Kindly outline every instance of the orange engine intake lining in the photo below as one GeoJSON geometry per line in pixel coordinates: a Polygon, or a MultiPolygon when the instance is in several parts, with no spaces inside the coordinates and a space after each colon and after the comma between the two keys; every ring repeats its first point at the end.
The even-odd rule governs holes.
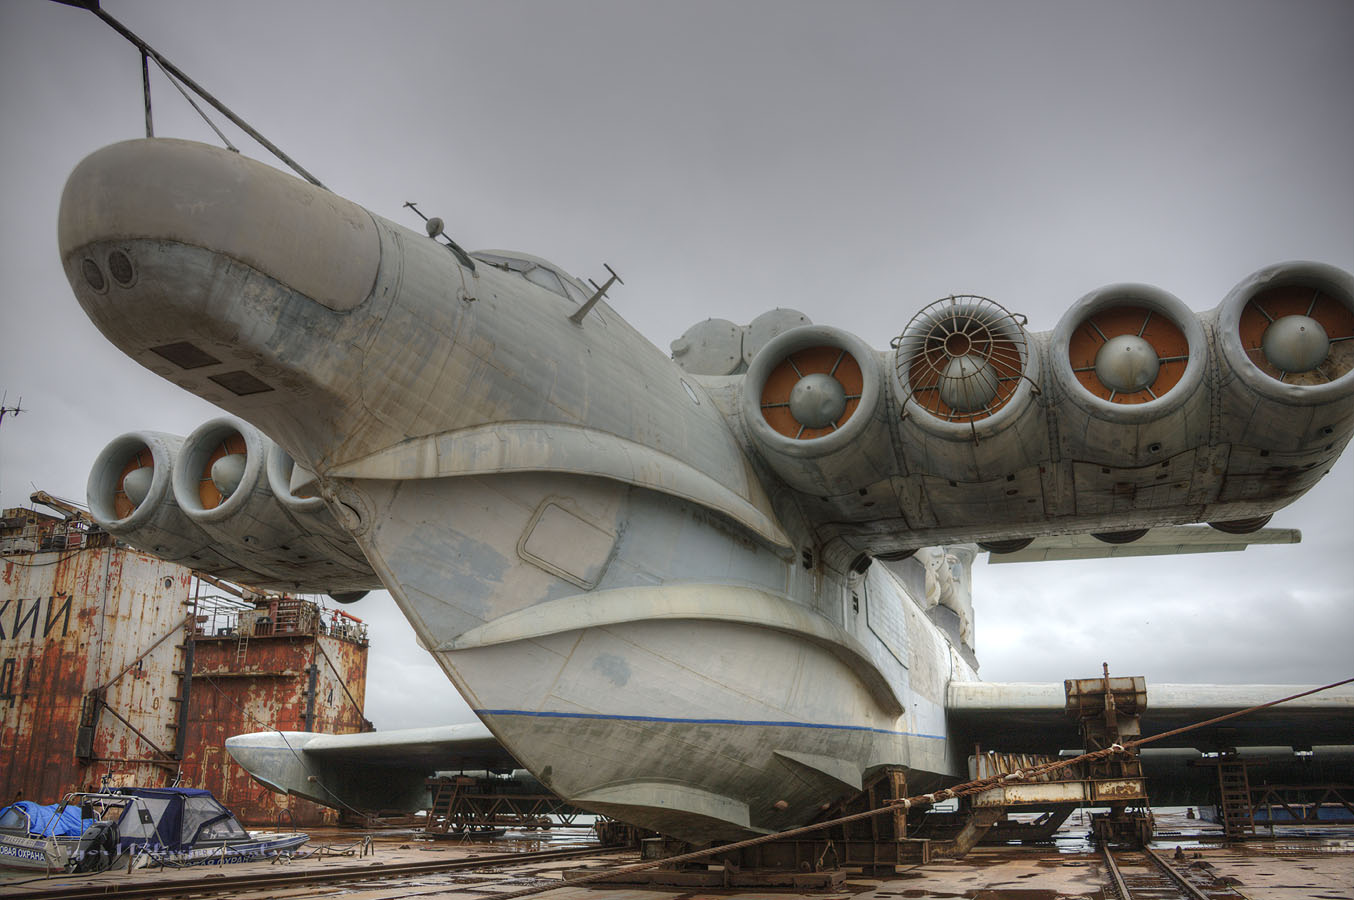
{"type": "Polygon", "coordinates": [[[843,414],[836,424],[838,428],[852,417],[859,405],[864,383],[864,377],[859,363],[850,353],[839,347],[821,345],[800,350],[790,354],[770,372],[763,387],[760,402],[764,419],[774,430],[787,437],[808,440],[824,436],[832,432],[833,427],[807,428],[794,418],[787,405],[794,387],[802,377],[812,374],[831,374],[842,386],[848,398],[843,414]]]}
{"type": "MultiPolygon", "coordinates": [[[[1284,374],[1265,357],[1262,348],[1263,338],[1272,321],[1291,315],[1309,316],[1321,324],[1329,338],[1335,341],[1354,337],[1354,311],[1328,294],[1309,287],[1289,285],[1273,287],[1258,293],[1247,302],[1240,315],[1238,329],[1242,347],[1253,363],[1269,377],[1279,380],[1284,374]]],[[[1346,351],[1336,352],[1334,350],[1324,363],[1315,370],[1319,378],[1284,379],[1292,383],[1324,383],[1346,374],[1354,364],[1346,351]]]]}
{"type": "Polygon", "coordinates": [[[1127,405],[1149,402],[1164,395],[1179,383],[1188,365],[1189,346],[1183,330],[1163,313],[1138,306],[1127,305],[1104,309],[1090,316],[1073,331],[1068,344],[1069,362],[1078,381],[1089,393],[1104,400],[1127,405]],[[1100,381],[1094,370],[1096,356],[1108,340],[1119,336],[1139,334],[1150,344],[1162,361],[1156,380],[1145,389],[1130,393],[1115,393],[1100,381]]]}
{"type": "Polygon", "coordinates": [[[232,453],[247,454],[247,448],[243,437],[237,432],[233,432],[218,445],[205,463],[200,476],[198,490],[203,509],[213,509],[220,505],[225,499],[211,478],[211,470],[214,463],[219,459],[232,453]]]}
{"type": "Polygon", "coordinates": [[[137,504],[126,495],[124,488],[125,479],[134,470],[145,467],[154,468],[154,461],[153,456],[149,448],[143,447],[129,459],[119,476],[113,498],[114,511],[116,518],[120,520],[129,516],[136,508],[137,504]]]}

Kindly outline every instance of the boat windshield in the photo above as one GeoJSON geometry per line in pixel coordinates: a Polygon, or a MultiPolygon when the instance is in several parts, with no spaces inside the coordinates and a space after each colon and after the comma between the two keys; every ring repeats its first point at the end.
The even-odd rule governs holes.
{"type": "Polygon", "coordinates": [[[30,830],[29,819],[25,811],[16,805],[6,808],[0,816],[0,829],[6,829],[21,830],[26,832],[30,830]]]}
{"type": "Polygon", "coordinates": [[[186,798],[181,833],[181,839],[186,845],[198,840],[223,840],[246,837],[246,833],[230,813],[212,798],[203,796],[186,798]]]}

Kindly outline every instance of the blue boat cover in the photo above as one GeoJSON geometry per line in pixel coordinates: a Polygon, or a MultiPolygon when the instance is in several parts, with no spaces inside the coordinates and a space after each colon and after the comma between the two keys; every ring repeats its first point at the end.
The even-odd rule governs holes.
{"type": "Polygon", "coordinates": [[[19,801],[0,810],[0,819],[11,809],[18,809],[27,815],[31,834],[46,836],[80,836],[95,820],[81,817],[79,805],[68,805],[58,817],[56,813],[60,804],[42,805],[27,801],[19,801]]]}

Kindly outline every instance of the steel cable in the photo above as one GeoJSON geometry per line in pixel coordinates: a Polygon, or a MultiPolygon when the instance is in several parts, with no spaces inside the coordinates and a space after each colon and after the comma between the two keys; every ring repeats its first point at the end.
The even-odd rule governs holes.
{"type": "Polygon", "coordinates": [[[495,900],[513,900],[565,886],[575,886],[614,878],[668,865],[692,861],[802,835],[916,806],[930,806],[942,800],[970,796],[1003,784],[1020,784],[1032,782],[1043,775],[1081,763],[1117,756],[1130,756],[1138,746],[1180,734],[1354,682],[1354,677],[1152,736],[1007,774],[978,779],[936,792],[891,801],[879,808],[731,843],[569,879],[562,884],[535,887],[495,895],[495,900]]]}

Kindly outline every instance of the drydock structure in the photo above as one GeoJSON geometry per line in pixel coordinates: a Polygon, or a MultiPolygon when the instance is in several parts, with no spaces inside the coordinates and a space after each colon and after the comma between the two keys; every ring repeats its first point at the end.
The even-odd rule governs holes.
{"type": "Polygon", "coordinates": [[[226,736],[260,728],[320,730],[347,733],[371,728],[362,716],[368,651],[365,625],[345,613],[324,611],[307,600],[276,596],[234,597],[221,594],[227,586],[196,580],[190,568],[124,547],[76,513],[65,519],[12,507],[0,519],[0,798],[56,802],[68,791],[113,786],[166,786],[173,783],[209,789],[247,823],[313,825],[335,822],[335,810],[266,790],[222,750],[226,736]]]}

